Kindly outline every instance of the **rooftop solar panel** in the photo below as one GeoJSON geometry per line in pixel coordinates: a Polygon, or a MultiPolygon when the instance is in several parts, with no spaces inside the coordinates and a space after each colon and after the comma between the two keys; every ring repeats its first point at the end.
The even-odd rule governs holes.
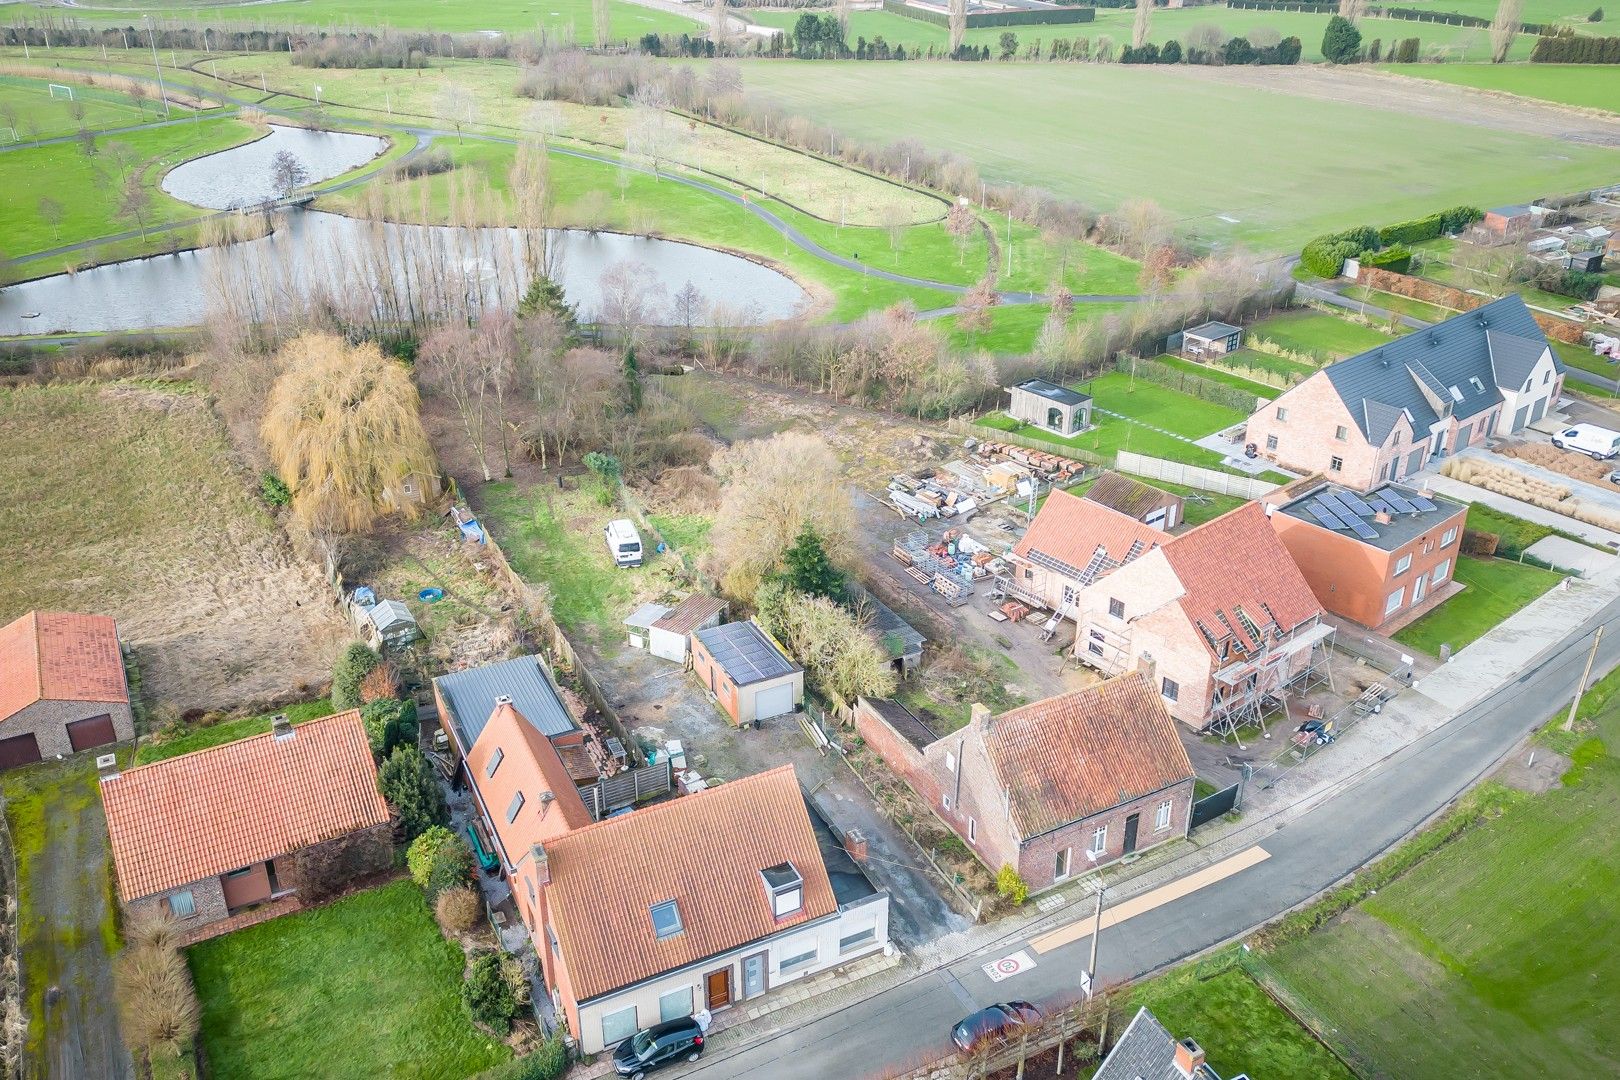
{"type": "Polygon", "coordinates": [[[1368,497],[1367,501],[1372,508],[1377,512],[1393,514],[1394,512],[1393,508],[1380,497],[1375,495],[1368,497]]]}
{"type": "Polygon", "coordinates": [[[1349,523],[1350,528],[1363,540],[1372,540],[1378,538],[1378,533],[1373,529],[1364,521],[1358,517],[1352,519],[1349,523]]]}
{"type": "Polygon", "coordinates": [[[1430,512],[1437,509],[1436,504],[1429,499],[1421,496],[1413,496],[1408,500],[1419,510],[1425,512],[1430,512]]]}
{"type": "Polygon", "coordinates": [[[1392,491],[1387,490],[1382,493],[1384,500],[1398,512],[1409,513],[1416,513],[1416,508],[1402,497],[1392,491]]]}
{"type": "Polygon", "coordinates": [[[1370,517],[1375,511],[1368,503],[1352,493],[1345,492],[1338,495],[1339,501],[1343,503],[1359,516],[1370,517]]]}
{"type": "Polygon", "coordinates": [[[1320,499],[1339,516],[1347,521],[1357,516],[1357,512],[1354,507],[1350,505],[1344,494],[1333,492],[1323,493],[1320,499]]]}
{"type": "Polygon", "coordinates": [[[1348,527],[1340,518],[1318,500],[1307,504],[1306,508],[1319,523],[1330,529],[1339,530],[1348,527]]]}

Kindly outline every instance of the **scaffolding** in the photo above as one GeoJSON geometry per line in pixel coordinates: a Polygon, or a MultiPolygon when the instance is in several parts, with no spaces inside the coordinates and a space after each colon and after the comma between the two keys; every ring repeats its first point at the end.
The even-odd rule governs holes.
{"type": "Polygon", "coordinates": [[[1214,702],[1207,730],[1224,738],[1231,737],[1241,745],[1240,730],[1247,726],[1255,726],[1267,734],[1266,717],[1278,709],[1285,710],[1289,694],[1301,694],[1331,679],[1328,664],[1336,626],[1318,620],[1283,639],[1270,644],[1263,653],[1228,665],[1215,672],[1213,678],[1214,702]],[[1302,651],[1307,654],[1306,665],[1290,673],[1302,651]]]}

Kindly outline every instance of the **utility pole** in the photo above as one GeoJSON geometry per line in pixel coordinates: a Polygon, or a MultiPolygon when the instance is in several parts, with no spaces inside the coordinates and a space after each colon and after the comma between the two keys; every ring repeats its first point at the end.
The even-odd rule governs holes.
{"type": "Polygon", "coordinates": [[[150,16],[144,16],[147,22],[154,66],[159,84],[160,92],[164,107],[165,119],[169,118],[170,112],[157,52],[155,45],[155,32],[152,25],[150,16]]]}
{"type": "Polygon", "coordinates": [[[1094,993],[1098,980],[1097,967],[1098,939],[1100,935],[1104,887],[1099,878],[1099,886],[1096,896],[1095,916],[1090,946],[1090,957],[1088,971],[1089,985],[1086,990],[1088,1001],[1094,993]]]}
{"type": "Polygon", "coordinates": [[[1567,717],[1562,727],[1563,731],[1568,732],[1572,731],[1578,707],[1585,690],[1595,659],[1596,654],[1603,635],[1604,628],[1601,624],[1595,632],[1590,650],[1567,717]]]}

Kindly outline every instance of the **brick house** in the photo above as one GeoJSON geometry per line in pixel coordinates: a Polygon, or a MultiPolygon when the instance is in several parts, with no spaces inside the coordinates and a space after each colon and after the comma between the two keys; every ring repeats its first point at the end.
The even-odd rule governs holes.
{"type": "Polygon", "coordinates": [[[377,772],[359,712],[355,710],[293,726],[278,716],[272,732],[119,772],[115,765],[103,770],[100,786],[120,899],[128,916],[154,909],[168,912],[188,934],[248,907],[293,893],[315,863],[340,866],[348,877],[387,869],[392,863],[391,815],[377,787],[377,772]]]}
{"type": "Polygon", "coordinates": [[[705,1009],[715,1012],[888,947],[888,896],[872,888],[851,861],[831,878],[794,771],[788,766],[594,823],[570,783],[553,744],[505,701],[484,726],[466,764],[478,807],[489,823],[517,909],[540,957],[543,980],[557,1010],[586,1053],[597,1053],[647,1026],[705,1009]]]}
{"type": "Polygon", "coordinates": [[[869,746],[915,789],[990,869],[1012,865],[1032,891],[1044,890],[1075,875],[1187,834],[1196,777],[1176,726],[1146,672],[1130,672],[1097,685],[1065,693],[997,715],[976,704],[967,727],[939,738],[898,703],[858,700],[855,727],[869,746]]]}
{"type": "Polygon", "coordinates": [[[1565,368],[1521,298],[1514,294],[1325,367],[1255,411],[1248,421],[1246,438],[1262,456],[1303,474],[1318,474],[1360,492],[1416,474],[1433,460],[1484,442],[1490,435],[1519,433],[1554,407],[1561,393],[1565,368]]]}
{"type": "Polygon", "coordinates": [[[30,612],[0,629],[0,770],[134,738],[134,721],[115,620],[104,615],[45,612],[30,612]]]}
{"type": "Polygon", "coordinates": [[[1409,616],[1411,610],[1442,591],[1451,581],[1460,552],[1467,513],[1467,505],[1436,495],[1393,484],[1381,485],[1363,496],[1317,477],[1299,480],[1264,497],[1272,525],[1324,608],[1370,629],[1380,630],[1409,616]]]}
{"type": "Polygon", "coordinates": [[[804,672],[761,627],[751,620],[712,626],[694,631],[691,640],[692,672],[718,705],[738,727],[794,712],[802,705],[804,693],[804,672]]]}
{"type": "Polygon", "coordinates": [[[1061,490],[1053,490],[1024,534],[1005,558],[1007,569],[997,581],[1003,591],[1015,598],[1071,616],[1080,591],[1115,569],[1151,551],[1171,538],[1168,534],[1094,500],[1080,498],[1061,490]]]}

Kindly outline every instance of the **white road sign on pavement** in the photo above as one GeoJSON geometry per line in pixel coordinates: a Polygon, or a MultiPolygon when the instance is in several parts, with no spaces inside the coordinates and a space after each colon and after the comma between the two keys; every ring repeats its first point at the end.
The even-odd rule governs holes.
{"type": "Polygon", "coordinates": [[[999,982],[1035,967],[1036,963],[1026,950],[1020,950],[1010,955],[983,965],[983,970],[993,982],[999,982]]]}

